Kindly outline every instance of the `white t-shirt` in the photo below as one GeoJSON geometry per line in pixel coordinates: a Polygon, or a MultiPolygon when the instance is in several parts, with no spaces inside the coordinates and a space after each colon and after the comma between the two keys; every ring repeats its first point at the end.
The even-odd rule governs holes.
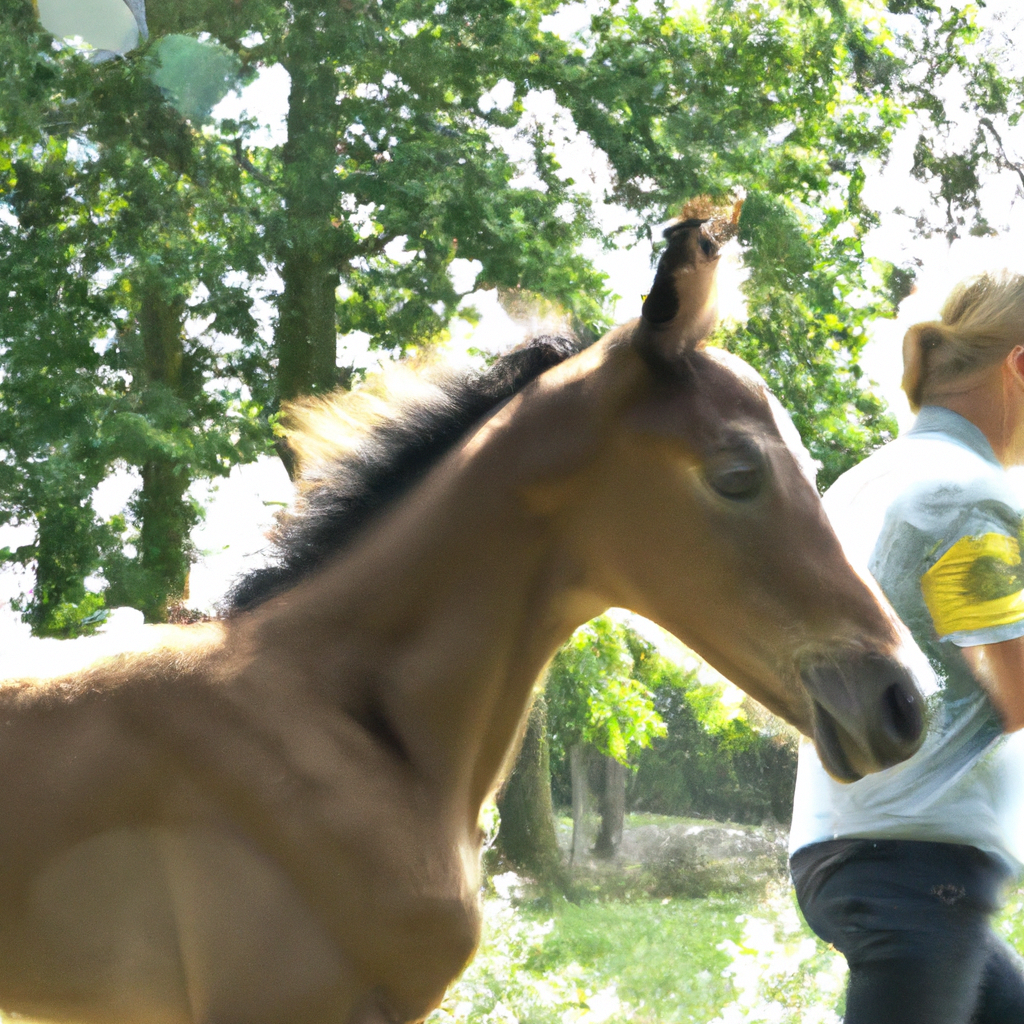
{"type": "Polygon", "coordinates": [[[936,673],[928,695],[929,729],[921,749],[908,761],[848,785],[837,782],[826,773],[811,743],[801,742],[790,841],[790,853],[806,845],[839,838],[908,839],[967,844],[998,856],[1017,872],[1024,864],[1024,731],[1004,736],[995,710],[970,671],[959,648],[1024,637],[1024,568],[1021,563],[1021,508],[1006,475],[980,429],[945,407],[925,407],[910,430],[842,476],[824,496],[825,508],[852,565],[873,575],[936,673]]]}

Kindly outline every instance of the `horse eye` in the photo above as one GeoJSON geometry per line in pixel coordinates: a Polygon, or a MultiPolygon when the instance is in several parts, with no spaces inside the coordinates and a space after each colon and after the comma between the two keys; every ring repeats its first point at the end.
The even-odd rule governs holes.
{"type": "Polygon", "coordinates": [[[764,477],[763,463],[759,455],[752,452],[745,452],[741,454],[733,453],[712,460],[705,466],[705,476],[710,486],[723,497],[738,500],[753,498],[759,493],[764,477]]]}

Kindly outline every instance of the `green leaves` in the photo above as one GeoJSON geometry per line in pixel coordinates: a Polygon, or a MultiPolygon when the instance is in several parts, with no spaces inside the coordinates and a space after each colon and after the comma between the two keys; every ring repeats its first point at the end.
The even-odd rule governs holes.
{"type": "MultiPolygon", "coordinates": [[[[220,473],[268,448],[280,400],[335,387],[346,375],[337,365],[337,334],[364,330],[375,347],[399,353],[441,340],[460,305],[447,270],[454,256],[480,261],[486,286],[541,294],[596,331],[606,326],[603,282],[577,250],[594,231],[588,203],[563,180],[548,139],[535,130],[532,145],[536,183],[519,188],[516,167],[490,137],[489,125],[516,125],[535,59],[551,43],[537,27],[546,5],[505,3],[501,13],[479,0],[441,5],[408,0],[353,12],[348,5],[252,1],[240,6],[185,0],[148,11],[153,42],[128,58],[92,67],[69,49],[54,50],[26,4],[3,10],[0,75],[11,87],[0,100],[0,243],[10,255],[11,300],[3,324],[0,447],[8,454],[0,472],[12,482],[0,505],[10,519],[39,519],[47,502],[78,510],[84,540],[61,580],[36,588],[35,600],[55,609],[76,577],[101,570],[116,595],[159,619],[166,596],[181,589],[189,558],[186,527],[195,520],[186,492],[190,480],[220,473]],[[244,137],[246,123],[208,124],[212,108],[228,88],[278,62],[291,77],[287,144],[255,149],[244,137]],[[144,485],[128,512],[135,553],[117,554],[88,506],[90,493],[116,463],[137,469],[144,485]],[[266,275],[280,275],[284,291],[269,296],[275,337],[260,336],[253,295],[266,275]],[[75,486],[44,470],[70,440],[83,474],[75,486]],[[503,79],[513,84],[510,105],[481,110],[479,99],[503,79]],[[180,545],[176,560],[158,536],[161,531],[180,545]],[[32,340],[52,337],[53,351],[32,340]]],[[[42,567],[45,538],[23,557],[42,567]]]]}
{"type": "Polygon", "coordinates": [[[679,15],[660,3],[647,15],[635,4],[608,6],[595,14],[583,44],[566,57],[573,72],[551,78],[560,100],[608,156],[618,176],[612,197],[635,211],[643,224],[661,221],[678,210],[680,201],[704,194],[746,196],[739,229],[749,276],[744,287],[749,317],[746,323],[727,327],[718,340],[752,362],[795,415],[798,427],[823,469],[823,486],[896,429],[879,399],[865,391],[856,359],[865,338],[863,325],[871,316],[890,315],[893,307],[866,262],[861,239],[877,217],[862,201],[864,159],[885,157],[893,134],[909,115],[893,89],[905,66],[889,32],[872,19],[862,21],[843,4],[721,2],[709,4],[703,17],[691,10],[679,15]]]}
{"type": "Polygon", "coordinates": [[[881,399],[867,388],[857,361],[870,319],[890,315],[906,284],[902,269],[869,264],[862,241],[879,217],[864,201],[865,166],[885,163],[896,132],[912,124],[920,128],[913,174],[931,186],[937,204],[922,214],[917,230],[986,233],[991,230],[978,202],[985,169],[1020,172],[1002,147],[1002,130],[1019,118],[1024,93],[1020,79],[1009,75],[996,47],[981,39],[971,6],[942,12],[932,3],[889,4],[902,18],[885,21],[876,8],[839,2],[809,3],[792,0],[716,0],[703,9],[608,3],[597,10],[579,42],[570,44],[558,70],[542,65],[539,74],[609,159],[617,176],[610,196],[638,216],[638,234],[677,212],[682,202],[701,195],[746,197],[740,228],[746,266],[748,322],[731,326],[717,339],[757,366],[793,413],[803,437],[822,467],[822,487],[893,434],[895,426],[881,399]],[[947,78],[967,92],[963,111],[947,110],[947,78]],[[978,127],[963,145],[952,145],[956,116],[978,127]]]}
{"type": "Polygon", "coordinates": [[[896,423],[863,377],[857,358],[867,339],[866,324],[873,318],[893,314],[893,299],[882,278],[872,284],[873,267],[865,260],[859,236],[839,236],[829,219],[819,226],[797,207],[757,191],[746,198],[740,221],[740,239],[747,247],[745,257],[751,274],[743,286],[749,318],[743,325],[727,325],[718,336],[719,342],[756,366],[792,415],[805,443],[820,466],[818,482],[822,490],[863,457],[866,452],[896,435],[896,423]]]}
{"type": "MultiPolygon", "coordinates": [[[[199,513],[185,492],[193,478],[226,473],[232,464],[266,447],[267,428],[241,399],[234,352],[201,324],[204,317],[244,342],[253,338],[252,297],[236,277],[262,268],[251,244],[255,226],[247,215],[234,154],[217,139],[193,133],[148,79],[143,57],[83,69],[74,53],[47,51],[42,37],[35,37],[42,50],[35,58],[49,75],[47,92],[36,93],[31,79],[0,99],[0,200],[6,215],[0,223],[0,247],[7,287],[0,299],[0,480],[0,520],[36,522],[37,540],[5,557],[35,567],[36,585],[21,607],[38,634],[67,635],[93,624],[104,594],[90,593],[116,583],[111,599],[145,608],[149,619],[162,618],[169,594],[181,593],[191,556],[187,533],[199,513]],[[116,465],[132,465],[142,474],[143,490],[129,510],[135,522],[107,524],[96,519],[91,494],[116,465]],[[154,506],[152,491],[165,476],[170,482],[154,506]],[[124,552],[125,534],[137,541],[134,554],[124,552]],[[149,545],[154,528],[164,539],[149,545]],[[36,94],[39,106],[25,105],[36,94]]],[[[29,61],[5,27],[0,45],[29,61]]]]}
{"type": "Polygon", "coordinates": [[[636,751],[649,746],[654,738],[665,735],[664,723],[654,709],[651,691],[637,676],[631,644],[637,645],[640,656],[651,657],[651,651],[635,634],[604,615],[579,628],[556,655],[548,671],[549,726],[554,757],[561,757],[575,743],[587,743],[625,765],[636,751]]]}
{"type": "Polygon", "coordinates": [[[587,743],[634,769],[629,789],[632,806],[659,813],[711,816],[737,821],[761,822],[766,816],[788,817],[795,771],[795,745],[790,735],[765,726],[750,701],[741,706],[725,703],[722,683],[708,680],[701,670],[671,662],[631,627],[618,624],[605,614],[578,629],[556,655],[549,668],[546,685],[552,771],[557,784],[567,793],[568,751],[575,743],[587,743]]]}

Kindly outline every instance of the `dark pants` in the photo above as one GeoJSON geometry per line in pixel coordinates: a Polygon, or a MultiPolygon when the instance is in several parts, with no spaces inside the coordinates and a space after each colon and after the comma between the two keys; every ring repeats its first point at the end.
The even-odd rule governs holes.
{"type": "Polygon", "coordinates": [[[941,843],[886,840],[837,840],[809,846],[797,851],[789,862],[800,906],[811,929],[845,955],[850,969],[845,1024],[1024,1024],[1024,976],[1018,955],[991,930],[990,917],[998,908],[1009,873],[1001,863],[974,847],[941,843]]]}

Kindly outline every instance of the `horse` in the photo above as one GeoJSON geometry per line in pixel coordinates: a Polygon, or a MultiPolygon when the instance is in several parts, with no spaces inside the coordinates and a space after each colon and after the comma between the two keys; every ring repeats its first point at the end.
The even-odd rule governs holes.
{"type": "Polygon", "coordinates": [[[760,378],[739,359],[702,344],[715,322],[714,277],[720,251],[713,225],[691,218],[672,227],[641,316],[586,348],[546,335],[473,374],[414,374],[293,409],[291,445],[303,473],[298,498],[277,527],[275,560],[236,587],[228,611],[207,624],[150,627],[137,647],[59,677],[6,680],[0,696],[0,1008],[36,1019],[104,1024],[391,1024],[423,1020],[471,958],[479,938],[479,812],[509,765],[539,674],[574,629],[611,606],[628,608],[664,626],[767,707],[812,737],[832,774],[850,780],[908,758],[922,741],[923,708],[894,614],[847,563],[801,462],[799,440],[760,378]]]}

